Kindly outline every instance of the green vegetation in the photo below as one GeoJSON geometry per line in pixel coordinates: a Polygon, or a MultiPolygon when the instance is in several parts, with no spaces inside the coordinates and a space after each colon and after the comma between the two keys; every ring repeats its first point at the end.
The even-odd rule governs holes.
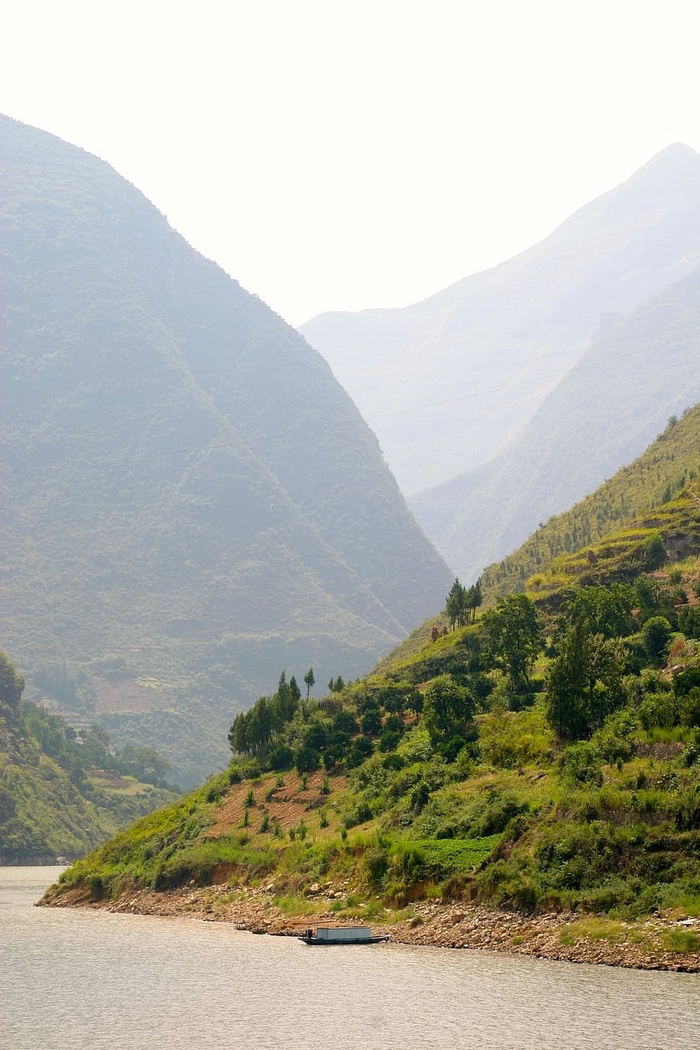
{"type": "Polygon", "coordinates": [[[575,572],[591,583],[599,576],[596,570],[599,555],[603,556],[602,573],[610,574],[610,557],[617,554],[623,579],[634,578],[640,571],[656,569],[666,556],[667,536],[673,558],[683,557],[683,543],[690,552],[697,525],[697,504],[690,489],[700,472],[700,404],[669,423],[663,433],[632,463],[572,508],[541,525],[515,552],[483,571],[482,581],[485,597],[491,600],[498,594],[508,594],[527,589],[539,593],[555,585],[565,585],[565,574],[575,572]],[[636,528],[623,528],[635,522],[636,528]]]}
{"type": "Polygon", "coordinates": [[[64,720],[31,703],[21,700],[23,681],[7,657],[0,652],[0,863],[38,863],[54,861],[57,856],[76,857],[91,849],[123,827],[174,798],[177,791],[164,780],[170,765],[150,747],[125,747],[115,753],[110,748],[107,732],[93,725],[78,734],[64,720]]]}
{"type": "MultiPolygon", "coordinates": [[[[650,517],[628,521],[597,544],[542,564],[528,592],[500,598],[474,620],[442,633],[447,613],[418,632],[372,674],[316,700],[301,697],[298,686],[282,674],[276,691],[235,720],[228,737],[234,752],[229,770],[203,792],[157,818],[172,829],[167,835],[144,822],[67,873],[58,891],[88,893],[95,878],[104,893],[117,894],[128,885],[153,885],[154,873],[164,864],[168,881],[230,881],[233,887],[265,878],[279,898],[313,896],[316,883],[344,889],[333,905],[340,915],[385,906],[400,908],[421,897],[467,899],[523,911],[552,910],[599,914],[606,919],[580,936],[618,937],[618,922],[655,913],[700,916],[700,606],[700,483],[694,479],[650,517]],[[129,860],[134,850],[149,857],[147,866],[129,860]],[[192,833],[180,842],[185,811],[192,833]]],[[[669,937],[668,951],[692,951],[693,937],[669,937]]]]}

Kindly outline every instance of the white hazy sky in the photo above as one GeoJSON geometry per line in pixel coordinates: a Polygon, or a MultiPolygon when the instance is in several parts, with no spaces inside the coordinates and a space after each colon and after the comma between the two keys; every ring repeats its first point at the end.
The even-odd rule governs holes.
{"type": "Polygon", "coordinates": [[[699,4],[692,0],[296,0],[10,0],[3,7],[0,37],[0,111],[53,133],[104,158],[145,193],[189,241],[295,325],[324,310],[408,305],[543,238],[572,211],[625,178],[673,140],[700,148],[699,4]]]}

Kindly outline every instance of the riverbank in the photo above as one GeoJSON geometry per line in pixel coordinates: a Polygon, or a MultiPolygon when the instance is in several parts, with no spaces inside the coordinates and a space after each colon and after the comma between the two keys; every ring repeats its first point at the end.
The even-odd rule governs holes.
{"type": "MultiPolygon", "coordinates": [[[[640,969],[700,973],[700,919],[656,917],[629,923],[600,916],[573,914],[524,915],[465,904],[461,902],[420,901],[401,911],[371,917],[372,930],[389,933],[394,943],[491,951],[579,963],[589,963],[640,969]]],[[[273,903],[272,887],[231,889],[227,884],[165,892],[131,891],[114,900],[93,901],[84,889],[69,890],[58,896],[48,891],[38,904],[59,907],[83,907],[138,914],[189,917],[205,921],[229,922],[239,929],[261,934],[293,936],[313,923],[352,923],[353,917],[335,910],[336,897],[327,888],[316,887],[312,898],[300,900],[314,910],[293,914],[273,903]]]]}

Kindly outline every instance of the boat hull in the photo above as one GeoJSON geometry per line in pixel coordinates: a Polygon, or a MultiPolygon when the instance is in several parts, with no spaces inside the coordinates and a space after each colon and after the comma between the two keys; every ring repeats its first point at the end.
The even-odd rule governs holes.
{"type": "Polygon", "coordinates": [[[389,941],[390,934],[365,937],[336,939],[326,938],[320,939],[316,937],[300,936],[299,939],[304,943],[311,946],[333,946],[353,944],[361,944],[363,945],[389,941]]]}

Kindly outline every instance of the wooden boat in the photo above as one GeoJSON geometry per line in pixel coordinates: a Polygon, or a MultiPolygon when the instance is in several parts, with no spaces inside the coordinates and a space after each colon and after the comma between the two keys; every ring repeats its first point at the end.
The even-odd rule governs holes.
{"type": "Polygon", "coordinates": [[[364,926],[317,926],[306,929],[299,939],[308,945],[336,945],[359,944],[372,944],[390,940],[390,934],[372,935],[370,927],[364,926]]]}

